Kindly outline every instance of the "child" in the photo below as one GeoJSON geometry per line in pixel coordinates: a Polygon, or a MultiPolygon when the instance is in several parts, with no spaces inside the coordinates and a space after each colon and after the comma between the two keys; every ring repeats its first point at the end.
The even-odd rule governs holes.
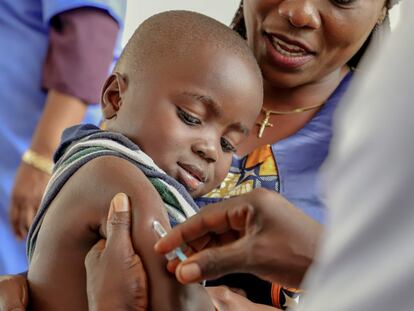
{"type": "Polygon", "coordinates": [[[106,217],[110,201],[114,194],[121,191],[129,195],[133,212],[132,238],[134,247],[143,260],[148,276],[150,300],[149,310],[213,310],[211,302],[203,287],[195,285],[183,286],[165,271],[165,259],[154,253],[153,246],[157,240],[151,224],[155,218],[166,228],[181,221],[197,212],[197,207],[190,197],[198,197],[217,187],[228,172],[233,153],[248,133],[259,113],[262,101],[262,86],[261,73],[251,52],[240,37],[224,25],[208,17],[193,12],[173,11],[153,16],[141,25],[129,41],[111,76],[107,80],[102,91],[102,106],[107,132],[92,126],[81,126],[67,130],[55,157],[57,161],[54,174],[45,194],[41,207],[29,234],[28,253],[30,264],[28,276],[32,307],[36,310],[87,310],[87,305],[84,260],[87,252],[96,241],[106,234],[106,217]]]}

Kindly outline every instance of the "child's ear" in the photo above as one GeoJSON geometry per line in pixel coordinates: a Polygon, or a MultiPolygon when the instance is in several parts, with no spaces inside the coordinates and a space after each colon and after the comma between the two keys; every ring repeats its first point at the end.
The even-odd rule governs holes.
{"type": "Polygon", "coordinates": [[[101,100],[102,112],[105,119],[111,119],[115,117],[122,104],[122,98],[125,91],[127,87],[127,82],[126,78],[119,73],[114,71],[107,79],[105,83],[103,88],[101,100]]]}

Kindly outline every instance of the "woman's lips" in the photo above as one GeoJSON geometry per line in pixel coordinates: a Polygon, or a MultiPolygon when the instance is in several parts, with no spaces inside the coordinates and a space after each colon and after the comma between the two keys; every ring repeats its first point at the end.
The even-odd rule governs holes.
{"type": "Polygon", "coordinates": [[[274,36],[270,37],[272,45],[277,49],[277,51],[284,55],[292,57],[296,57],[303,56],[307,54],[308,54],[306,50],[302,48],[297,45],[290,44],[281,40],[274,36]]]}
{"type": "Polygon", "coordinates": [[[205,183],[206,179],[203,175],[202,171],[194,166],[178,163],[179,168],[177,174],[177,180],[184,185],[189,192],[193,192],[195,191],[205,183]]]}
{"type": "Polygon", "coordinates": [[[288,42],[276,36],[268,34],[264,34],[267,52],[271,60],[276,66],[287,69],[294,69],[299,67],[307,63],[313,59],[315,54],[308,49],[302,46],[288,42]]]}

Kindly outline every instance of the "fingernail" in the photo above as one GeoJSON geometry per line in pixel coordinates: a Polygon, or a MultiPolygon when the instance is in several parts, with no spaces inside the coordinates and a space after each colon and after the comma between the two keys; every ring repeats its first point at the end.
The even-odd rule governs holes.
{"type": "Polygon", "coordinates": [[[154,249],[157,253],[159,250],[159,246],[160,242],[158,241],[157,241],[154,246],[154,249]]]}
{"type": "Polygon", "coordinates": [[[114,208],[115,212],[128,212],[130,208],[129,203],[129,201],[127,195],[123,193],[118,193],[114,198],[114,208]]]}
{"type": "Polygon", "coordinates": [[[180,269],[179,270],[179,274],[182,280],[186,282],[197,280],[200,278],[201,278],[201,270],[198,264],[194,263],[190,263],[188,264],[182,265],[180,269]]]}

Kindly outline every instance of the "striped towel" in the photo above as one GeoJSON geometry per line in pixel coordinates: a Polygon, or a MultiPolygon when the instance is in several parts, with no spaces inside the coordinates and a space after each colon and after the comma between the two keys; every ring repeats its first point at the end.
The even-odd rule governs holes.
{"type": "Polygon", "coordinates": [[[44,217],[51,203],[68,179],[84,164],[98,157],[111,155],[122,158],[132,163],[145,174],[158,192],[163,200],[166,209],[172,226],[182,222],[193,215],[198,211],[198,207],[184,187],[184,186],[168,175],[154,163],[152,159],[142,151],[139,147],[124,136],[118,133],[103,131],[91,125],[80,125],[68,129],[64,134],[67,136],[69,131],[70,139],[62,144],[63,148],[58,149],[57,154],[59,158],[55,166],[53,174],[48,184],[38,212],[29,231],[26,251],[30,262],[33,255],[39,231],[44,217]]]}

